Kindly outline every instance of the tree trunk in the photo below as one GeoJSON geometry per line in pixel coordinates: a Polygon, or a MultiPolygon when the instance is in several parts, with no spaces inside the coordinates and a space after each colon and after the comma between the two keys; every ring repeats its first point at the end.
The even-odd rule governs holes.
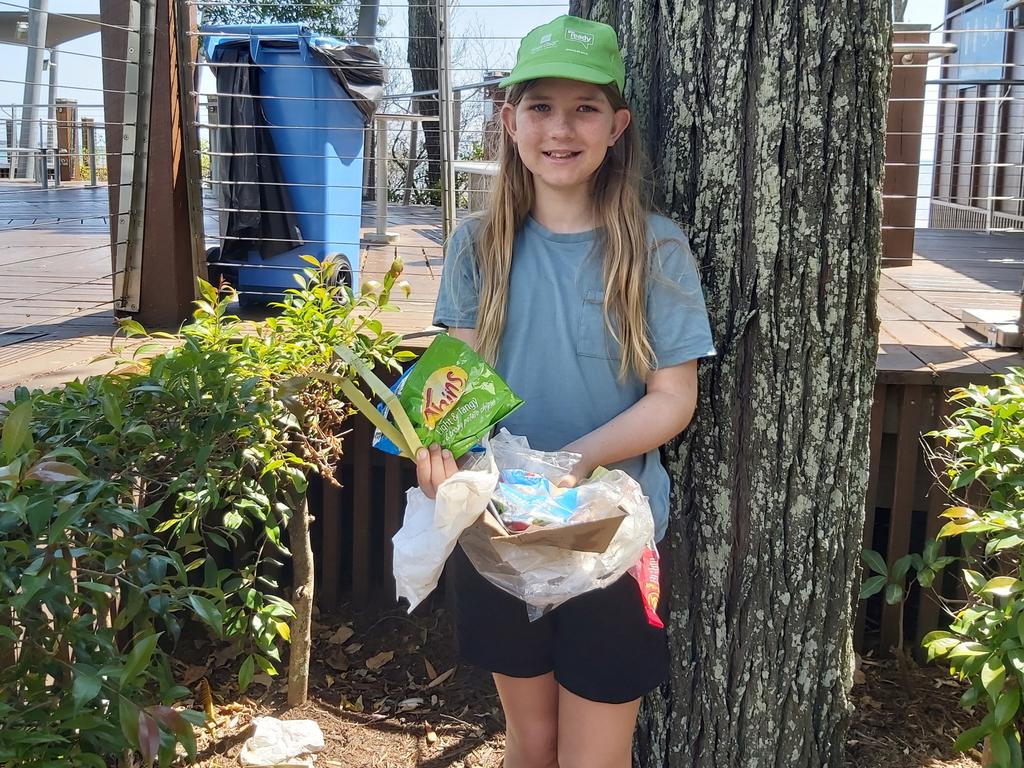
{"type": "Polygon", "coordinates": [[[665,452],[673,484],[673,516],[666,542],[674,552],[669,637],[674,667],[667,686],[644,701],[636,746],[638,764],[645,767],[843,766],[853,664],[851,644],[852,595],[861,543],[868,451],[868,417],[875,373],[885,112],[889,88],[891,29],[889,0],[574,0],[570,10],[617,26],[627,57],[627,90],[660,183],[659,201],[687,229],[701,271],[719,355],[700,366],[700,397],[693,427],[665,452]]]}
{"type": "Polygon", "coordinates": [[[313,560],[309,529],[310,519],[307,501],[304,497],[295,501],[293,514],[288,523],[289,547],[292,556],[293,584],[292,604],[296,614],[290,626],[290,648],[288,674],[288,705],[292,707],[303,705],[307,701],[309,674],[314,581],[313,560]]]}
{"type": "MultiPolygon", "coordinates": [[[[414,91],[436,91],[433,95],[424,96],[419,98],[419,111],[421,115],[439,116],[439,104],[436,92],[438,85],[438,63],[436,38],[438,21],[436,4],[428,0],[420,0],[409,4],[408,13],[409,38],[408,47],[408,62],[411,68],[414,91]]],[[[428,189],[439,189],[441,174],[441,162],[439,125],[435,120],[422,123],[424,148],[427,154],[426,181],[428,189]]]]}
{"type": "Polygon", "coordinates": [[[900,22],[904,21],[906,10],[909,0],[893,0],[893,20],[900,22]]]}

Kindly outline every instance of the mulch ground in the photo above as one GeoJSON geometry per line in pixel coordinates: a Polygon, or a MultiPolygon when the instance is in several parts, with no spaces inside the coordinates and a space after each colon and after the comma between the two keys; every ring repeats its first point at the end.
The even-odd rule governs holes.
{"type": "MultiPolygon", "coordinates": [[[[200,768],[235,768],[254,715],[316,720],[325,735],[326,747],[314,763],[320,768],[501,768],[505,728],[497,696],[488,675],[457,665],[448,613],[441,607],[421,615],[409,616],[398,609],[376,614],[372,621],[354,622],[349,614],[316,617],[310,696],[307,705],[289,710],[285,703],[285,681],[260,674],[246,694],[242,696],[221,670],[230,667],[228,651],[211,654],[197,642],[193,654],[181,649],[178,674],[194,689],[201,676],[210,680],[218,726],[199,737],[200,768]]],[[[848,735],[847,768],[980,768],[980,753],[957,754],[951,749],[954,738],[974,721],[957,703],[964,688],[938,667],[919,667],[910,662],[904,670],[893,660],[879,661],[863,659],[852,696],[855,709],[848,735]]]]}

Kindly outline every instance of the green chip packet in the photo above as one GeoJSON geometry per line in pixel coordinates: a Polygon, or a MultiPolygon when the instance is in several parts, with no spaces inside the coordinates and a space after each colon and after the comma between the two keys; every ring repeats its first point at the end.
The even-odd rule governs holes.
{"type": "Polygon", "coordinates": [[[401,382],[398,398],[422,442],[426,446],[436,443],[451,451],[455,458],[459,458],[486,436],[494,426],[524,403],[485,360],[464,342],[446,334],[439,334],[401,382]]]}

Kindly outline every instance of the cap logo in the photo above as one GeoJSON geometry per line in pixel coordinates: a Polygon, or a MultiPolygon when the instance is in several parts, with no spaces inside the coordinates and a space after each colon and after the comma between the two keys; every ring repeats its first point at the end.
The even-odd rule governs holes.
{"type": "Polygon", "coordinates": [[[552,33],[547,33],[542,36],[539,41],[539,44],[543,44],[548,43],[552,41],[552,33]]]}
{"type": "Polygon", "coordinates": [[[575,43],[581,44],[585,47],[588,47],[594,43],[594,36],[591,34],[578,32],[571,29],[566,29],[565,34],[566,39],[575,43]]]}

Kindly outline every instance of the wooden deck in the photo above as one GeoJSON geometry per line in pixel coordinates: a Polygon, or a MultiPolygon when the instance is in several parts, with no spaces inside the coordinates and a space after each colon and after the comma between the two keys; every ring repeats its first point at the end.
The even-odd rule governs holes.
{"type": "MultiPolygon", "coordinates": [[[[114,322],[106,189],[67,185],[43,191],[27,183],[0,182],[0,400],[9,398],[16,386],[47,387],[110,369],[111,361],[95,359],[109,351],[114,322]]],[[[412,291],[408,299],[398,291],[394,298],[404,311],[387,317],[394,331],[411,336],[407,344],[415,349],[429,343],[430,321],[441,269],[440,212],[436,208],[392,206],[389,211],[389,229],[402,235],[397,246],[363,246],[361,267],[363,280],[379,279],[387,272],[395,255],[401,255],[412,291]]],[[[372,203],[364,207],[364,234],[375,227],[372,203]]],[[[216,231],[216,224],[208,222],[208,231],[216,231]]]]}
{"type": "MultiPolygon", "coordinates": [[[[16,385],[45,386],[103,370],[110,363],[93,359],[108,349],[113,326],[106,190],[71,186],[43,190],[15,182],[0,183],[0,397],[9,395],[16,385]]],[[[918,230],[913,266],[883,269],[879,308],[881,322],[878,366],[880,382],[959,385],[1024,363],[1019,350],[993,350],[981,337],[965,329],[959,318],[961,309],[982,307],[1017,308],[1021,304],[1018,290],[1024,277],[1024,234],[984,234],[937,230],[918,230]]],[[[388,230],[401,234],[398,244],[391,246],[362,245],[362,280],[381,279],[396,254],[402,256],[411,296],[394,296],[403,311],[387,318],[392,329],[408,337],[409,347],[424,347],[432,333],[431,316],[442,267],[439,209],[427,206],[390,206],[388,230]]],[[[373,203],[363,210],[363,234],[375,228],[373,203]]]]}
{"type": "Polygon", "coordinates": [[[1020,350],[993,349],[980,335],[966,329],[960,319],[962,309],[987,308],[1019,310],[1021,299],[1018,293],[1024,277],[1024,234],[1010,233],[987,234],[944,230],[917,230],[914,263],[910,266],[883,269],[878,307],[880,326],[878,366],[879,381],[885,383],[940,384],[956,387],[1024,363],[1020,350]]]}

